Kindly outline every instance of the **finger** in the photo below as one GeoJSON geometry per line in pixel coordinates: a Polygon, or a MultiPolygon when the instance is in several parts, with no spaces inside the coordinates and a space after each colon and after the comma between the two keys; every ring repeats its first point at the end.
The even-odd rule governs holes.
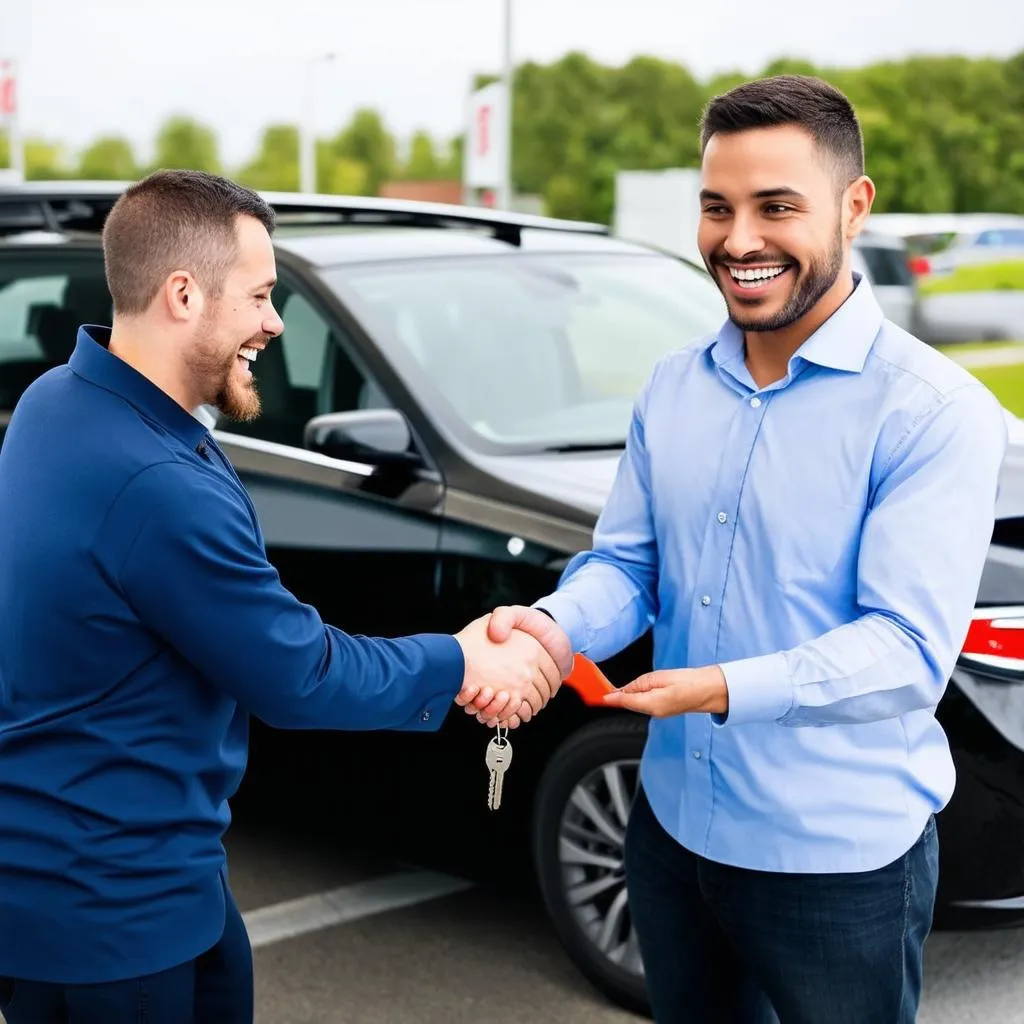
{"type": "Polygon", "coordinates": [[[473,702],[477,696],[481,687],[477,684],[465,684],[455,698],[455,703],[462,707],[473,702]]]}
{"type": "Polygon", "coordinates": [[[500,606],[493,611],[488,621],[487,632],[488,637],[492,642],[501,643],[508,639],[517,624],[519,608],[518,606],[500,606]]]}
{"type": "Polygon", "coordinates": [[[516,695],[502,689],[490,703],[480,708],[479,713],[486,719],[494,719],[504,717],[517,711],[522,698],[517,693],[516,695]]]}
{"type": "Polygon", "coordinates": [[[538,661],[538,669],[546,686],[545,704],[556,694],[560,686],[562,678],[561,673],[555,661],[547,650],[541,646],[541,651],[538,661]]]}
{"type": "Polygon", "coordinates": [[[641,675],[621,688],[620,692],[631,693],[644,693],[664,688],[671,685],[675,680],[677,673],[671,670],[662,670],[641,675]]]}
{"type": "Polygon", "coordinates": [[[624,688],[603,695],[603,700],[605,704],[630,710],[640,713],[658,717],[660,709],[656,694],[648,693],[627,693],[624,688]]]}
{"type": "Polygon", "coordinates": [[[472,713],[474,709],[478,711],[491,702],[494,696],[494,692],[493,687],[487,686],[478,689],[478,693],[473,699],[471,708],[466,709],[472,713]]]}
{"type": "Polygon", "coordinates": [[[519,714],[513,714],[505,724],[507,725],[509,729],[517,729],[521,723],[530,720],[527,718],[521,719],[519,714]]]}

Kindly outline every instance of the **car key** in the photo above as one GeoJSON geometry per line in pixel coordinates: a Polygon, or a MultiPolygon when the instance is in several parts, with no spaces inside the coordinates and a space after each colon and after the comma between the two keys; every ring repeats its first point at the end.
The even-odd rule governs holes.
{"type": "Polygon", "coordinates": [[[512,759],[512,747],[506,736],[501,735],[502,726],[498,725],[496,735],[490,739],[486,752],[486,763],[490,773],[488,797],[488,807],[493,811],[499,810],[501,801],[504,775],[512,759]]]}

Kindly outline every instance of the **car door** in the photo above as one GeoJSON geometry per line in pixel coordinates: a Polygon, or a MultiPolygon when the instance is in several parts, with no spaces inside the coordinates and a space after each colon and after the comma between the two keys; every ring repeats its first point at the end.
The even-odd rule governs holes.
{"type": "Polygon", "coordinates": [[[218,419],[214,433],[253,498],[263,530],[269,559],[279,571],[283,584],[304,601],[315,606],[326,621],[351,633],[391,636],[434,629],[437,621],[436,574],[443,488],[440,475],[427,464],[398,471],[367,461],[338,460],[306,449],[303,435],[309,419],[326,413],[390,407],[389,399],[356,357],[350,340],[294,276],[279,266],[280,280],[273,297],[285,329],[259,356],[253,369],[264,410],[253,423],[240,424],[218,419]]]}
{"type": "Polygon", "coordinates": [[[74,349],[78,327],[84,324],[109,325],[112,305],[106,283],[101,252],[88,250],[78,252],[56,251],[52,248],[40,251],[20,247],[0,250],[0,444],[15,406],[27,387],[42,373],[67,361],[74,349]]]}

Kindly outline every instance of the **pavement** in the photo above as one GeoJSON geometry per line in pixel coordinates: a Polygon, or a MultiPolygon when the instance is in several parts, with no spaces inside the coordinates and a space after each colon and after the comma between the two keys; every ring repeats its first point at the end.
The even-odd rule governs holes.
{"type": "MultiPolygon", "coordinates": [[[[561,949],[533,887],[510,870],[508,885],[472,884],[435,871],[412,873],[407,865],[340,846],[329,830],[300,838],[266,830],[267,824],[240,823],[229,840],[233,887],[249,923],[255,908],[326,892],[332,894],[338,911],[348,906],[351,912],[343,923],[325,926],[312,899],[303,932],[301,914],[291,920],[298,932],[260,946],[255,951],[257,1024],[521,1024],[624,1024],[645,1020],[613,1006],[581,977],[561,949]],[[433,897],[426,890],[446,876],[456,891],[433,897]],[[375,910],[368,897],[375,890],[379,908],[387,906],[389,894],[408,905],[375,910]],[[410,901],[418,885],[424,886],[422,901],[410,901]]],[[[925,991],[918,1024],[1024,1024],[1024,930],[932,934],[927,949],[925,991]]]]}
{"type": "MultiPolygon", "coordinates": [[[[295,799],[284,813],[251,788],[227,836],[231,883],[254,943],[257,1024],[633,1024],[644,1020],[611,1004],[580,975],[562,949],[545,914],[527,861],[520,850],[503,850],[495,863],[474,872],[477,854],[473,838],[442,828],[428,838],[413,827],[403,831],[405,817],[382,805],[361,816],[324,814],[313,797],[295,799]]],[[[1024,930],[932,934],[927,947],[924,998],[918,1024],[1024,1024],[1024,930]]],[[[293,794],[304,792],[297,780],[286,780],[293,794]]]]}

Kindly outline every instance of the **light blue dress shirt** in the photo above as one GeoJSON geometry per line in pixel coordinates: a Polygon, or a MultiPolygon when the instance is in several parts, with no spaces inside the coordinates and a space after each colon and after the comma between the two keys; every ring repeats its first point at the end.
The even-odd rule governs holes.
{"type": "Polygon", "coordinates": [[[759,390],[745,366],[743,333],[727,322],[716,336],[673,352],[658,363],[637,401],[623,458],[589,550],[570,561],[555,593],[536,602],[565,628],[576,650],[600,662],[653,627],[655,669],[722,665],[729,691],[729,715],[690,714],[652,720],[641,768],[642,782],[658,821],[686,848],[713,861],[775,872],[843,872],[877,869],[904,854],[951,795],[956,777],[947,740],[934,714],[966,634],[993,526],[999,471],[1008,441],[1003,412],[991,393],[958,365],[885,319],[867,281],[856,276],[848,301],[792,356],[786,377],[759,390]]]}

